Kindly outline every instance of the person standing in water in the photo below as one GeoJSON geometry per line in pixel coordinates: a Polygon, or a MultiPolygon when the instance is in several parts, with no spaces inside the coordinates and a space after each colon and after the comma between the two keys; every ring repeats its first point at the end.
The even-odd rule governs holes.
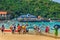
{"type": "Polygon", "coordinates": [[[50,30],[48,25],[45,30],[46,33],[49,33],[49,29],[50,30]]]}
{"type": "Polygon", "coordinates": [[[4,25],[2,25],[1,30],[2,34],[3,33],[5,29],[4,25]]]}
{"type": "Polygon", "coordinates": [[[14,33],[16,30],[16,25],[14,25],[14,33]]]}

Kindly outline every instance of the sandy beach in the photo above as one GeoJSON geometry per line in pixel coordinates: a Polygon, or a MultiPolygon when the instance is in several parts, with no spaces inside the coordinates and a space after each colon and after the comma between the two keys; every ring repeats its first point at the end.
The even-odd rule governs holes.
{"type": "Polygon", "coordinates": [[[56,38],[53,36],[51,35],[50,37],[47,33],[47,35],[38,35],[26,34],[19,34],[17,33],[13,34],[9,32],[7,34],[7,32],[2,34],[0,31],[0,40],[60,40],[60,38],[56,38]]]}

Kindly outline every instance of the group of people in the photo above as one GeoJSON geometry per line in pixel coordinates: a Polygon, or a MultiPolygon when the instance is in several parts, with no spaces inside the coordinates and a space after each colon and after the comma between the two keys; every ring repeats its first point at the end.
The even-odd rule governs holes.
{"type": "MultiPolygon", "coordinates": [[[[17,26],[13,24],[10,26],[10,29],[13,35],[16,31],[20,34],[20,32],[25,33],[27,32],[26,27],[26,25],[19,26],[21,25],[18,24],[17,26]]],[[[2,25],[2,27],[0,29],[2,33],[3,33],[5,29],[4,25],[2,25]]]]}
{"type": "MultiPolygon", "coordinates": [[[[40,28],[36,26],[35,25],[34,30],[35,30],[39,33],[41,33],[43,29],[42,30],[40,26],[40,28]]],[[[45,31],[47,33],[49,33],[49,29],[50,30],[49,26],[46,26],[45,31]]]]}
{"type": "MultiPolygon", "coordinates": [[[[13,35],[16,31],[20,34],[21,33],[25,34],[24,33],[28,32],[29,31],[25,28],[28,28],[25,26],[28,26],[28,24],[20,26],[22,25],[18,24],[17,26],[13,24],[10,26],[10,29],[13,35]]],[[[39,33],[43,32],[42,31],[41,29],[44,27],[41,28],[40,26],[40,28],[36,26],[34,26],[34,30],[35,30],[39,33]]],[[[45,28],[45,32],[48,33],[49,33],[50,29],[49,26],[46,26],[45,28]]],[[[2,27],[0,29],[2,32],[3,33],[5,29],[4,25],[2,25],[2,27]]],[[[52,30],[55,30],[55,35],[58,36],[58,31],[56,28],[52,30]]]]}
{"type": "Polygon", "coordinates": [[[49,29],[51,28],[48,26],[45,27],[41,26],[40,28],[36,26],[35,25],[34,30],[35,30],[39,33],[42,33],[44,29],[45,34],[46,33],[50,33],[50,30],[54,30],[55,36],[58,36],[58,31],[57,27],[49,29]],[[43,28],[43,29],[42,30],[42,28],[43,28]]]}
{"type": "Polygon", "coordinates": [[[17,30],[19,34],[21,33],[19,32],[26,33],[26,25],[25,25],[20,26],[19,23],[16,28],[16,24],[15,26],[14,24],[10,26],[10,28],[13,34],[14,34],[16,30],[17,30]]]}

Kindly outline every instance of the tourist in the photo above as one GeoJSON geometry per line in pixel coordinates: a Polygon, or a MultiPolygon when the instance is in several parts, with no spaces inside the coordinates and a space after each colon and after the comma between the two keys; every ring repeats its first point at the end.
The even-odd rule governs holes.
{"type": "Polygon", "coordinates": [[[55,36],[58,36],[58,30],[56,25],[55,30],[55,36]]]}
{"type": "Polygon", "coordinates": [[[37,34],[41,34],[41,31],[39,27],[37,27],[37,34]]]}
{"type": "Polygon", "coordinates": [[[14,25],[14,33],[16,30],[16,25],[14,25]]]}
{"type": "Polygon", "coordinates": [[[37,30],[37,26],[35,24],[34,29],[35,30],[37,30]]]}
{"type": "Polygon", "coordinates": [[[40,34],[41,31],[39,27],[38,26],[38,31],[40,34]]]}
{"type": "Polygon", "coordinates": [[[12,34],[14,34],[15,29],[14,28],[14,24],[10,26],[11,31],[12,29],[12,34]]]}
{"type": "Polygon", "coordinates": [[[24,25],[22,25],[22,32],[23,34],[26,33],[26,26],[24,25]]]}
{"type": "Polygon", "coordinates": [[[21,28],[21,27],[18,23],[17,29],[19,34],[20,34],[21,28]]]}
{"type": "Polygon", "coordinates": [[[10,25],[10,29],[12,30],[12,25],[10,25]]]}
{"type": "Polygon", "coordinates": [[[53,30],[55,30],[55,36],[58,36],[58,29],[56,25],[54,29],[50,28],[53,30]]]}
{"type": "Polygon", "coordinates": [[[40,34],[41,31],[39,27],[38,26],[34,26],[34,31],[35,29],[36,34],[40,34]]]}
{"type": "Polygon", "coordinates": [[[2,25],[1,29],[2,33],[3,33],[5,29],[4,25],[2,25]]]}
{"type": "Polygon", "coordinates": [[[45,30],[46,33],[49,33],[49,26],[47,26],[45,30]]]}

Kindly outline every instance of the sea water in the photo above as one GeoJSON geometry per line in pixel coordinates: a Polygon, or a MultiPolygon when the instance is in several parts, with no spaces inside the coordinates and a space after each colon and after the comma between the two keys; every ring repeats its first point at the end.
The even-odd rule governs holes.
{"type": "MultiPolygon", "coordinates": [[[[4,25],[6,29],[10,29],[10,26],[13,24],[17,25],[16,26],[16,28],[18,24],[22,25],[23,23],[23,25],[28,24],[27,29],[30,29],[28,28],[33,29],[34,27],[35,26],[42,27],[44,24],[45,27],[48,26],[50,27],[50,34],[51,33],[53,33],[55,31],[51,29],[51,28],[55,28],[53,27],[55,24],[59,24],[60,26],[60,22],[56,21],[48,22],[20,22],[16,20],[9,20],[11,21],[1,22],[0,23],[0,28],[3,24],[4,25]]],[[[43,28],[43,32],[45,29],[45,28],[43,28]]],[[[60,30],[59,28],[59,32],[60,34],[60,30]]]]}

